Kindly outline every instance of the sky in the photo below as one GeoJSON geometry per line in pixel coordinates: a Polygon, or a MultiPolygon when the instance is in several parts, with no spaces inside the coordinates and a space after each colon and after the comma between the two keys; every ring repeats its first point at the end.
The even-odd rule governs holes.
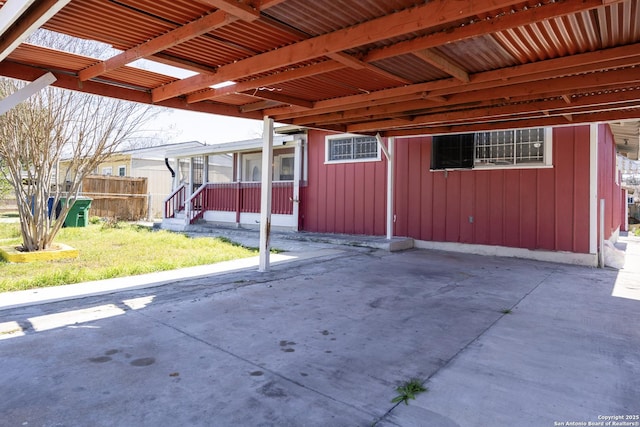
{"type": "MultiPolygon", "coordinates": [[[[246,119],[176,109],[162,108],[162,112],[149,125],[149,133],[154,135],[154,139],[160,139],[162,143],[176,143],[190,141],[198,141],[209,145],[258,138],[262,136],[263,121],[246,119]]],[[[145,59],[140,59],[127,65],[153,71],[178,78],[185,78],[195,75],[196,73],[145,59]]]]}
{"type": "Polygon", "coordinates": [[[149,125],[149,132],[168,143],[174,143],[190,141],[198,141],[209,145],[250,139],[260,138],[262,135],[263,121],[231,117],[173,109],[167,109],[163,108],[163,112],[158,115],[149,125]]]}
{"type": "MultiPolygon", "coordinates": [[[[152,132],[160,131],[159,137],[167,143],[173,143],[191,141],[198,141],[209,145],[214,144],[258,138],[262,136],[263,121],[187,111],[183,110],[163,108],[164,112],[159,115],[152,124],[154,128],[152,132]]],[[[129,64],[130,66],[152,71],[182,79],[193,76],[195,72],[144,59],[140,59],[129,64]]],[[[222,86],[234,84],[231,82],[224,82],[222,86]]]]}

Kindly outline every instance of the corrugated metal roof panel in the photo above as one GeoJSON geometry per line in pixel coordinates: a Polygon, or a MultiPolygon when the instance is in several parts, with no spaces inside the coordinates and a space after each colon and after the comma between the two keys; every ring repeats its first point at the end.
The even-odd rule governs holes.
{"type": "Polygon", "coordinates": [[[296,29],[313,36],[327,33],[379,17],[394,11],[402,10],[415,5],[415,1],[409,0],[360,0],[356,2],[303,0],[289,0],[266,10],[265,14],[296,29]]]}
{"type": "Polygon", "coordinates": [[[205,4],[206,3],[190,0],[174,0],[168,1],[164,0],[118,0],[116,3],[124,8],[128,8],[141,14],[147,15],[155,19],[164,21],[170,23],[181,25],[191,21],[196,17],[202,16],[214,10],[214,8],[205,4]]]}
{"type": "Polygon", "coordinates": [[[214,31],[211,34],[220,39],[228,41],[231,44],[245,47],[256,53],[268,51],[280,47],[302,40],[307,37],[302,36],[291,30],[274,22],[263,22],[259,20],[250,23],[242,21],[237,21],[214,31]]]}
{"type": "Polygon", "coordinates": [[[252,55],[245,49],[241,49],[229,44],[223,43],[213,38],[206,36],[201,36],[188,41],[184,43],[170,48],[163,52],[179,58],[195,60],[193,61],[209,67],[214,67],[233,62],[235,58],[244,58],[252,55]]]}
{"type": "Polygon", "coordinates": [[[441,79],[450,77],[449,75],[411,54],[408,54],[377,61],[373,64],[391,73],[399,76],[415,83],[441,79]]]}
{"type": "Polygon", "coordinates": [[[601,46],[604,48],[640,41],[640,5],[638,1],[631,0],[627,0],[619,3],[601,7],[597,9],[598,27],[600,31],[599,35],[601,40],[601,46]]]}
{"type": "Polygon", "coordinates": [[[476,73],[511,66],[517,65],[518,63],[509,52],[504,49],[495,39],[489,36],[460,41],[435,48],[433,49],[458,64],[469,73],[476,73]]]}
{"type": "Polygon", "coordinates": [[[357,70],[349,68],[345,68],[336,71],[302,79],[279,84],[274,86],[291,92],[293,96],[314,101],[324,99],[336,97],[346,93],[350,94],[360,94],[372,92],[397,85],[397,83],[372,71],[364,69],[357,70]]]}
{"type": "Polygon", "coordinates": [[[288,95],[296,97],[304,97],[315,96],[319,99],[329,99],[344,96],[363,94],[364,92],[355,87],[346,88],[337,82],[316,77],[314,78],[306,79],[303,81],[292,81],[280,84],[277,87],[282,89],[282,91],[288,95]]]}
{"type": "MultiPolygon", "coordinates": [[[[603,6],[592,0],[533,0],[511,4],[507,1],[443,3],[443,8],[434,12],[425,0],[346,0],[319,2],[315,0],[282,0],[272,7],[264,0],[259,20],[249,22],[238,20],[179,43],[167,39],[162,51],[144,53],[188,69],[211,73],[221,66],[220,78],[244,82],[268,76],[265,84],[287,97],[310,101],[321,101],[325,112],[349,111],[351,103],[359,108],[366,103],[382,106],[392,98],[413,100],[430,91],[437,107],[425,103],[425,112],[441,108],[454,110],[477,107],[469,105],[472,92],[481,90],[508,103],[514,103],[510,90],[499,90],[514,75],[513,89],[526,101],[538,102],[542,96],[565,96],[564,76],[575,72],[581,62],[592,71],[637,65],[633,50],[640,41],[640,0],[617,0],[603,6]],[[337,51],[351,54],[354,60],[366,59],[369,50],[437,32],[438,47],[422,45],[418,40],[411,44],[416,52],[428,47],[446,59],[435,66],[401,48],[385,50],[391,56],[371,64],[390,75],[373,71],[364,64],[350,62],[356,69],[345,66],[336,71],[331,64],[314,68],[334,71],[300,77],[307,70],[287,71],[323,61],[348,60],[334,56],[337,51]],[[597,55],[554,61],[548,73],[543,66],[510,67],[610,48],[617,50],[601,53],[616,64],[590,68],[597,55]],[[364,26],[371,32],[364,34],[356,28],[318,41],[308,39],[378,19],[385,19],[385,24],[364,26]],[[539,15],[554,16],[570,9],[585,11],[535,23],[528,19],[539,15]],[[476,16],[458,15],[451,6],[482,11],[476,16]],[[406,26],[391,14],[405,10],[404,16],[417,16],[417,20],[408,19],[406,26]],[[495,28],[509,23],[513,25],[528,24],[496,32],[495,28]],[[447,17],[440,21],[431,18],[446,10],[447,17]],[[404,33],[389,37],[393,29],[408,31],[404,33]],[[469,80],[458,68],[476,76],[469,80]],[[485,13],[495,3],[503,6],[485,13]],[[522,13],[525,8],[541,9],[522,13]],[[295,75],[296,80],[282,81],[295,75]],[[473,28],[472,21],[482,25],[473,28]]],[[[203,1],[179,0],[73,0],[46,24],[47,28],[82,38],[98,40],[121,50],[129,49],[172,31],[207,14],[220,12],[203,1]]],[[[216,82],[216,77],[197,76],[172,84],[174,78],[124,66],[101,74],[97,67],[81,77],[122,86],[147,89],[156,88],[151,97],[156,102],[168,101],[182,108],[185,94],[201,90],[216,82]]],[[[7,60],[72,74],[95,63],[94,59],[24,47],[13,53],[7,60]]],[[[637,83],[633,68],[620,71],[599,73],[587,78],[565,80],[576,95],[596,85],[607,87],[618,82],[626,88],[637,83]]],[[[199,97],[190,96],[190,108],[235,115],[239,105],[252,104],[246,111],[266,105],[247,95],[229,95],[214,103],[198,103],[199,97]]],[[[274,109],[274,118],[290,119],[312,114],[309,108],[274,109]]],[[[399,101],[392,113],[410,117],[413,112],[399,101]]],[[[23,68],[7,66],[7,76],[22,72],[23,68]]],[[[635,101],[626,93],[619,98],[630,105],[635,101]]],[[[606,100],[594,108],[605,111],[606,100]]],[[[422,108],[420,103],[413,102],[411,108],[422,108]]],[[[250,90],[253,85],[241,85],[250,90]]]]}
{"type": "Polygon", "coordinates": [[[23,43],[9,55],[9,59],[16,62],[41,67],[48,66],[58,70],[70,72],[75,72],[88,66],[94,63],[94,59],[72,54],[62,52],[33,45],[23,43]]]}
{"type": "MultiPolygon", "coordinates": [[[[13,52],[9,55],[9,59],[16,62],[41,67],[48,67],[56,70],[74,73],[96,62],[93,58],[62,52],[33,45],[22,44],[13,52]]],[[[142,69],[131,67],[123,67],[102,75],[101,79],[114,81],[132,86],[149,89],[157,87],[175,80],[174,78],[142,69]]]]}
{"type": "Polygon", "coordinates": [[[123,50],[136,45],[173,29],[176,25],[130,9],[121,7],[115,3],[98,0],[84,0],[82,1],[72,1],[46,23],[43,28],[71,35],[76,37],[85,38],[90,34],[92,39],[107,43],[117,49],[123,50]]]}
{"type": "Polygon", "coordinates": [[[593,10],[565,16],[533,24],[495,33],[493,37],[515,58],[521,63],[531,62],[596,50],[600,48],[604,48],[640,41],[640,8],[637,1],[627,0],[622,2],[593,10]]]}

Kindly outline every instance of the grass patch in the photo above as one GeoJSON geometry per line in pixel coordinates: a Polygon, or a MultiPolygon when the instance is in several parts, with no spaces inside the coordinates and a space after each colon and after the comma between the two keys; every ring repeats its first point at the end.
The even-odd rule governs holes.
{"type": "MultiPolygon", "coordinates": [[[[125,223],[120,223],[115,227],[104,227],[100,224],[92,224],[84,228],[62,228],[55,241],[70,245],[80,251],[80,257],[74,260],[42,261],[25,264],[0,262],[0,292],[12,291],[59,285],[163,271],[248,257],[257,255],[257,251],[227,242],[217,238],[203,237],[190,238],[184,235],[163,230],[155,231],[125,223]]],[[[21,244],[19,225],[15,224],[0,224],[0,244],[5,245],[21,244]]]]}

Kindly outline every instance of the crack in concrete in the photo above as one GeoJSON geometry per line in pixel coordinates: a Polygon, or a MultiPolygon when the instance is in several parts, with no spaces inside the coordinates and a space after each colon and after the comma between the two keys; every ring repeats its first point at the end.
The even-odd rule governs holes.
{"type": "MultiPolygon", "coordinates": [[[[423,384],[427,384],[429,380],[439,373],[441,371],[446,368],[464,352],[468,348],[478,341],[504,317],[510,314],[506,313],[502,313],[496,320],[491,323],[474,338],[459,350],[435,371],[424,380],[423,384]]],[[[510,307],[509,310],[513,309],[532,293],[536,290],[554,274],[558,271],[554,269],[536,284],[510,307]]],[[[397,425],[391,421],[386,419],[401,402],[399,402],[394,405],[384,414],[372,423],[371,427],[375,427],[379,423],[383,421],[397,425]]]]}

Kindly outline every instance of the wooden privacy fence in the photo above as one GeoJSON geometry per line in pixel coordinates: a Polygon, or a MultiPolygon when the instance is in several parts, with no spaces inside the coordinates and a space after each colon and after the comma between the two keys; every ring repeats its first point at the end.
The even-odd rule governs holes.
{"type": "Polygon", "coordinates": [[[104,218],[112,218],[120,220],[131,221],[143,219],[148,216],[148,207],[147,178],[141,178],[95,175],[89,175],[83,179],[82,186],[82,196],[93,199],[89,212],[89,216],[96,216],[104,218]]]}

